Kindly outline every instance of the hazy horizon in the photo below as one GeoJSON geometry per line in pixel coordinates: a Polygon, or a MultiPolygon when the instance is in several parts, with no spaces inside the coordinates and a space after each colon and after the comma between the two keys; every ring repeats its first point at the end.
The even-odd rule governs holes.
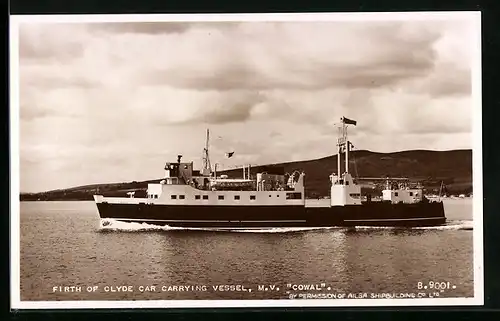
{"type": "MultiPolygon", "coordinates": [[[[33,191],[32,192],[20,191],[20,194],[24,194],[39,193],[48,192],[56,190],[67,189],[89,185],[102,184],[106,184],[125,183],[135,181],[139,182],[144,181],[159,179],[163,178],[163,166],[165,162],[169,162],[176,161],[177,157],[173,157],[165,160],[163,164],[158,164],[158,175],[155,177],[130,179],[122,181],[93,182],[87,184],[61,187],[49,190],[33,191]]],[[[437,150],[426,150],[422,149],[406,150],[402,150],[387,152],[380,152],[368,150],[356,150],[353,152],[366,152],[375,153],[390,154],[406,152],[413,152],[417,151],[426,152],[441,152],[464,151],[472,151],[472,149],[459,149],[437,150]]],[[[262,164],[257,164],[251,163],[250,166],[265,166],[270,165],[291,163],[300,162],[313,161],[336,156],[336,154],[332,154],[312,159],[306,159],[290,161],[282,162],[278,162],[262,164]]],[[[227,170],[234,170],[234,167],[221,169],[219,168],[218,172],[223,172],[227,170]]],[[[183,158],[182,161],[185,162],[193,162],[198,163],[194,160],[188,160],[183,158]]],[[[201,168],[195,168],[196,171],[201,168]]],[[[212,168],[214,163],[212,162],[212,168]]]]}
{"type": "Polygon", "coordinates": [[[471,74],[475,30],[471,20],[463,18],[389,21],[267,22],[179,22],[21,23],[19,27],[19,46],[20,188],[22,192],[39,192],[97,183],[146,180],[161,177],[164,161],[176,161],[177,153],[200,168],[206,128],[211,130],[211,163],[220,162],[225,169],[243,164],[267,164],[318,159],[335,154],[336,129],[331,125],[344,116],[358,121],[357,126],[350,129],[350,137],[356,149],[383,152],[411,150],[442,150],[473,149],[471,74]],[[224,153],[235,151],[231,159],[224,159],[224,153]]]}

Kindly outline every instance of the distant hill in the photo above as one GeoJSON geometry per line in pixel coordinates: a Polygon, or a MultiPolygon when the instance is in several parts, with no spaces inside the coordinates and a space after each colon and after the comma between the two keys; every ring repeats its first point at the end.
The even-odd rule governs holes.
{"type": "MultiPolygon", "coordinates": [[[[369,177],[373,178],[394,177],[405,177],[420,181],[428,193],[437,192],[442,181],[446,187],[445,194],[468,194],[472,192],[472,150],[437,151],[415,150],[390,153],[379,153],[361,150],[351,152],[349,162],[350,171],[354,177],[369,177]]],[[[149,183],[159,182],[162,178],[152,180],[89,185],[38,193],[21,193],[20,200],[93,200],[92,195],[97,193],[107,196],[125,196],[128,191],[136,191],[136,197],[145,196],[147,185],[149,183]]],[[[336,170],[337,155],[318,159],[258,166],[251,168],[251,174],[275,167],[283,167],[285,172],[291,173],[296,170],[305,172],[306,196],[311,197],[320,197],[329,195],[329,175],[336,170]]],[[[220,172],[232,177],[242,177],[242,169],[234,169],[220,172]]],[[[365,191],[380,191],[380,185],[375,185],[374,188],[364,188],[365,191]]]]}

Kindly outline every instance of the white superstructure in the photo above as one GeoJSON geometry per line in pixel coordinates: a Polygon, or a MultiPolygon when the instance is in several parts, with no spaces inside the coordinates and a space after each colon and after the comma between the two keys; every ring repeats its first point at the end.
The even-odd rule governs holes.
{"type": "Polygon", "coordinates": [[[382,192],[382,200],[387,201],[394,203],[414,203],[422,201],[423,197],[423,192],[421,187],[419,186],[412,188],[405,182],[391,183],[388,178],[385,185],[385,188],[382,192]]]}
{"type": "MultiPolygon", "coordinates": [[[[263,170],[252,176],[249,166],[243,166],[243,178],[230,178],[225,174],[218,176],[216,170],[212,171],[208,151],[209,133],[207,130],[207,140],[204,150],[203,167],[201,171],[194,171],[192,162],[186,163],[181,161],[182,155],[178,155],[177,162],[167,162],[164,168],[165,172],[164,177],[159,183],[149,183],[146,197],[135,197],[134,193],[128,193],[129,197],[106,197],[99,195],[95,196],[96,202],[109,203],[175,205],[187,205],[198,206],[202,205],[243,206],[268,206],[299,205],[306,206],[305,193],[305,173],[298,171],[288,174],[275,169],[263,170]]],[[[323,203],[322,207],[357,205],[362,205],[361,187],[356,183],[349,171],[349,152],[353,146],[348,139],[347,130],[348,125],[356,125],[356,121],[342,117],[339,128],[339,136],[337,140],[338,155],[337,160],[337,173],[330,174],[330,198],[329,203],[323,203]]],[[[414,203],[422,200],[422,189],[410,189],[400,184],[396,188],[388,183],[382,193],[382,200],[394,203],[414,203]]]]}
{"type": "Polygon", "coordinates": [[[349,171],[349,151],[352,146],[351,142],[348,140],[347,129],[347,125],[356,125],[356,121],[355,121],[342,117],[339,129],[339,136],[337,142],[338,153],[337,154],[337,173],[341,173],[342,163],[342,154],[345,154],[345,165],[343,173],[341,175],[335,174],[330,175],[331,186],[330,197],[331,195],[330,206],[361,205],[361,187],[355,183],[349,171]]]}

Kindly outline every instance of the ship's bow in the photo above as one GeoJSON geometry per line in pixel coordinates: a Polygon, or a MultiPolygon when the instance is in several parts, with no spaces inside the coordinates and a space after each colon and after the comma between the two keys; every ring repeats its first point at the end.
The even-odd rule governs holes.
{"type": "Polygon", "coordinates": [[[93,195],[94,201],[97,207],[99,215],[102,219],[101,204],[103,204],[104,197],[101,195],[93,195]]]}

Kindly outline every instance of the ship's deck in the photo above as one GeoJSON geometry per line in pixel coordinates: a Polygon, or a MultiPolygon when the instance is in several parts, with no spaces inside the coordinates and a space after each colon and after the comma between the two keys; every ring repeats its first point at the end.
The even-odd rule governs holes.
{"type": "MultiPolygon", "coordinates": [[[[330,207],[330,198],[323,198],[321,199],[306,199],[305,202],[305,207],[307,208],[330,207]]],[[[383,201],[378,197],[374,197],[372,200],[372,202],[378,202],[383,201]]],[[[362,202],[366,202],[366,199],[362,199],[362,202]]]]}

